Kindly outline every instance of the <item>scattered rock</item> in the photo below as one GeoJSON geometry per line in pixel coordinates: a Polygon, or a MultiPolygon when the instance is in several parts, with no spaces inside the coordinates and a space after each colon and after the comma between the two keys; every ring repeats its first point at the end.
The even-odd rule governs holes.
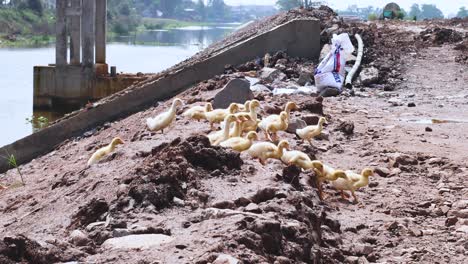
{"type": "Polygon", "coordinates": [[[285,130],[289,133],[294,134],[296,133],[296,129],[300,129],[306,127],[307,125],[307,124],[304,120],[297,118],[294,118],[290,119],[287,130],[285,130]]]}
{"type": "Polygon", "coordinates": [[[412,236],[419,237],[423,235],[423,233],[420,229],[415,227],[411,227],[410,229],[409,227],[409,231],[412,236]]]}
{"type": "Polygon", "coordinates": [[[368,67],[370,68],[364,68],[360,73],[358,78],[358,82],[365,86],[370,86],[368,85],[374,84],[379,82],[379,71],[377,68],[373,67],[368,67]]]}
{"type": "Polygon", "coordinates": [[[317,125],[319,121],[320,117],[321,116],[313,115],[304,115],[306,116],[301,116],[302,120],[304,120],[306,122],[307,126],[313,125],[317,125]]]}
{"type": "Polygon", "coordinates": [[[243,103],[248,100],[251,100],[255,97],[250,89],[250,82],[244,79],[233,79],[227,83],[223,89],[215,95],[213,103],[213,108],[227,108],[232,102],[239,103],[243,103]]]}
{"type": "Polygon", "coordinates": [[[346,135],[352,135],[354,132],[354,123],[350,121],[343,121],[345,122],[341,122],[335,130],[337,131],[341,131],[342,132],[346,135]]]}
{"type": "Polygon", "coordinates": [[[416,104],[414,102],[410,102],[409,104],[408,102],[408,107],[416,107],[416,104]]]}
{"type": "Polygon", "coordinates": [[[261,84],[257,84],[252,86],[251,85],[250,89],[252,92],[261,93],[271,93],[271,90],[266,86],[261,84]]]}
{"type": "Polygon", "coordinates": [[[428,127],[426,127],[425,130],[427,132],[431,132],[434,130],[432,128],[428,127]]]}
{"type": "Polygon", "coordinates": [[[241,262],[239,260],[235,258],[230,255],[222,254],[220,254],[215,260],[212,264],[237,264],[241,262]]]}
{"type": "Polygon", "coordinates": [[[75,245],[78,246],[83,246],[87,245],[90,241],[90,240],[86,234],[79,230],[75,230],[71,232],[70,237],[70,242],[75,245]]]}
{"type": "Polygon", "coordinates": [[[97,220],[105,213],[109,210],[109,206],[107,202],[103,199],[98,199],[94,198],[78,209],[78,211],[72,216],[71,227],[78,227],[85,226],[97,220]]]}
{"type": "Polygon", "coordinates": [[[396,98],[392,98],[388,100],[388,104],[389,103],[393,106],[402,106],[403,104],[403,103],[400,99],[396,98]]]}
{"type": "Polygon", "coordinates": [[[354,244],[353,249],[353,253],[359,256],[366,256],[372,253],[373,253],[374,250],[372,246],[364,244],[362,244],[356,243],[358,244],[354,244]]]}
{"type": "Polygon", "coordinates": [[[395,158],[394,162],[393,167],[399,167],[402,165],[416,165],[418,164],[418,160],[415,158],[406,154],[398,154],[395,158]]]}
{"type": "Polygon", "coordinates": [[[234,202],[230,201],[220,201],[215,203],[210,206],[216,208],[221,209],[234,209],[236,207],[234,202]]]}
{"type": "Polygon", "coordinates": [[[105,241],[101,246],[105,248],[116,249],[133,249],[140,250],[145,249],[158,248],[162,245],[172,242],[175,239],[167,235],[157,234],[144,234],[140,235],[132,235],[116,238],[112,238],[105,241]]]}
{"type": "Polygon", "coordinates": [[[390,174],[391,173],[389,169],[387,168],[382,167],[378,167],[374,169],[374,172],[378,174],[379,176],[384,177],[388,177],[390,174]]]}
{"type": "Polygon", "coordinates": [[[246,206],[245,211],[255,213],[261,213],[261,210],[258,205],[254,203],[250,203],[250,204],[246,206]]]}
{"type": "Polygon", "coordinates": [[[315,102],[311,101],[305,103],[301,106],[301,110],[304,111],[308,111],[319,115],[323,115],[323,102],[318,99],[322,97],[318,97],[315,102]]]}
{"type": "Polygon", "coordinates": [[[450,227],[450,226],[454,226],[458,221],[458,218],[456,217],[448,217],[445,222],[445,226],[450,227]]]}
{"type": "Polygon", "coordinates": [[[270,83],[275,81],[276,80],[283,80],[287,77],[284,73],[279,70],[274,68],[264,67],[260,72],[260,78],[270,83]]]}

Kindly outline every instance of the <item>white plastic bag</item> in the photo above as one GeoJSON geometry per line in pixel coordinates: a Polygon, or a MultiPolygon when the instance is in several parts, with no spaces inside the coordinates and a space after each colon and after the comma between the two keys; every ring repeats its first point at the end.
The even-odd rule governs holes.
{"type": "Polygon", "coordinates": [[[341,92],[342,87],[345,79],[345,71],[346,57],[354,51],[354,47],[352,44],[348,34],[344,33],[339,35],[334,34],[332,40],[332,49],[328,54],[321,62],[316,69],[314,74],[315,84],[319,92],[328,87],[336,88],[341,92]]]}

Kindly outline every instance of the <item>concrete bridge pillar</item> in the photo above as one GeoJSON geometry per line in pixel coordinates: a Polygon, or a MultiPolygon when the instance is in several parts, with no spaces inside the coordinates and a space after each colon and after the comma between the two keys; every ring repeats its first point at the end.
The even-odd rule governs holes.
{"type": "Polygon", "coordinates": [[[107,4],[107,0],[96,0],[96,5],[95,24],[96,26],[95,31],[96,65],[96,74],[100,75],[101,74],[108,74],[108,67],[106,61],[106,38],[107,4]]]}
{"type": "Polygon", "coordinates": [[[81,0],[71,0],[71,9],[72,11],[70,15],[70,30],[69,28],[70,34],[70,64],[75,65],[80,65],[81,61],[81,44],[80,46],[81,38],[81,0]]]}
{"type": "Polygon", "coordinates": [[[82,43],[82,50],[83,54],[82,61],[83,66],[87,68],[92,68],[94,65],[94,58],[95,52],[94,54],[95,34],[95,11],[96,9],[95,0],[82,0],[82,16],[81,21],[82,43]]]}
{"type": "Polygon", "coordinates": [[[66,22],[66,18],[67,0],[57,0],[56,5],[56,66],[63,66],[67,65],[67,37],[66,22]]]}

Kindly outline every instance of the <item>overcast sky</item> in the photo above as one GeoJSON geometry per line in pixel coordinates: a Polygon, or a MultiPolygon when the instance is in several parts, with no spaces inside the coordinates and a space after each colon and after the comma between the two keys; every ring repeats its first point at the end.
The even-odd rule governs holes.
{"type": "MultiPolygon", "coordinates": [[[[468,0],[402,0],[397,0],[393,2],[395,2],[408,11],[410,6],[414,3],[423,4],[435,4],[438,8],[442,10],[446,16],[449,14],[456,14],[461,6],[465,6],[468,8],[468,0]]],[[[327,0],[328,4],[333,8],[344,9],[349,5],[356,4],[360,7],[366,7],[370,5],[374,6],[378,6],[382,8],[391,1],[387,0],[345,0],[347,1],[339,0],[327,0]]],[[[270,5],[274,5],[276,2],[276,0],[223,0],[230,5],[249,4],[270,5]]]]}

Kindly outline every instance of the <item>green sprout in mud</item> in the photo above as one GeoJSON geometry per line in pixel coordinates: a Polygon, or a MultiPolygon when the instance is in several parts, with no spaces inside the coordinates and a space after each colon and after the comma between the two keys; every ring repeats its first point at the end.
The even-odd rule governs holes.
{"type": "Polygon", "coordinates": [[[20,176],[22,184],[25,185],[25,184],[24,180],[23,175],[17,163],[16,157],[12,154],[11,155],[7,153],[7,155],[8,156],[4,157],[8,162],[9,166],[15,168],[20,176]]]}

